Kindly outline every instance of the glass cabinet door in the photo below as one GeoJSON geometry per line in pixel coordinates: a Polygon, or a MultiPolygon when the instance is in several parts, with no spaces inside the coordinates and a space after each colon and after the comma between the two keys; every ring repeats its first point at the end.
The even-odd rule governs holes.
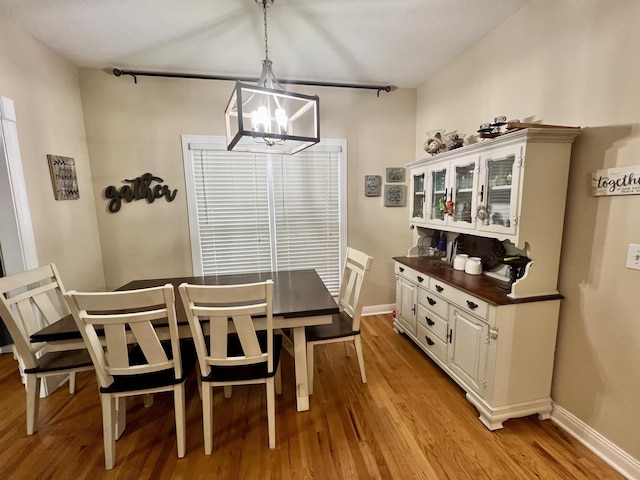
{"type": "Polygon", "coordinates": [[[430,221],[442,222],[446,222],[446,204],[449,199],[448,196],[449,190],[447,187],[447,166],[445,165],[428,171],[429,175],[430,187],[428,201],[428,217],[430,221]]]}
{"type": "Polygon", "coordinates": [[[426,173],[424,169],[411,172],[411,188],[410,209],[411,221],[417,224],[424,223],[425,219],[425,179],[426,173]]]}
{"type": "Polygon", "coordinates": [[[512,153],[501,157],[488,158],[484,163],[485,180],[484,195],[484,213],[481,228],[485,230],[508,233],[515,233],[516,225],[517,195],[517,186],[519,182],[519,169],[514,167],[516,163],[516,154],[512,153]]]}
{"type": "Polygon", "coordinates": [[[477,166],[476,162],[464,164],[456,164],[452,165],[452,170],[454,175],[453,198],[453,212],[451,221],[461,227],[475,228],[473,217],[476,207],[476,199],[477,195],[474,195],[475,179],[475,175],[477,166]]]}

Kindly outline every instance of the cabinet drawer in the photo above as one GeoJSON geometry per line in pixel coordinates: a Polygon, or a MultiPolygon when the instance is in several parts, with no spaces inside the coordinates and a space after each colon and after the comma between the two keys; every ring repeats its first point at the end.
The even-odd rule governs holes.
{"type": "Polygon", "coordinates": [[[429,330],[425,326],[418,322],[417,327],[417,338],[420,344],[442,362],[446,363],[446,343],[438,338],[429,330]]]}
{"type": "Polygon", "coordinates": [[[436,279],[432,279],[429,287],[431,291],[448,300],[450,300],[449,293],[456,289],[436,279]]]}
{"type": "Polygon", "coordinates": [[[447,329],[447,322],[423,306],[418,304],[417,315],[417,321],[443,341],[446,341],[447,329]]]}
{"type": "Polygon", "coordinates": [[[421,288],[418,288],[418,304],[423,306],[430,310],[436,314],[443,318],[447,318],[448,308],[447,301],[431,292],[421,288]]]}
{"type": "Polygon", "coordinates": [[[451,303],[453,303],[460,307],[465,311],[470,312],[479,317],[485,319],[487,318],[488,307],[488,303],[464,292],[450,287],[447,293],[447,297],[451,303]]]}
{"type": "Polygon", "coordinates": [[[396,263],[395,266],[395,273],[402,276],[423,287],[428,288],[429,282],[429,278],[428,276],[402,264],[396,263]]]}

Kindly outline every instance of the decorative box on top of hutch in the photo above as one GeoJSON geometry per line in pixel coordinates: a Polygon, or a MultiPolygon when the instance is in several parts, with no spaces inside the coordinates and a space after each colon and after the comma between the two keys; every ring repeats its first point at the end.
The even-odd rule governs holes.
{"type": "Polygon", "coordinates": [[[512,284],[486,275],[474,276],[455,270],[443,261],[420,257],[395,257],[396,291],[396,331],[407,335],[466,391],[468,400],[479,410],[481,420],[490,430],[501,428],[504,420],[536,413],[542,418],[548,418],[551,411],[550,394],[558,319],[561,297],[557,287],[567,185],[572,142],[579,133],[579,128],[528,128],[407,164],[410,172],[410,224],[418,227],[494,238],[510,242],[531,259],[522,277],[512,284]]]}

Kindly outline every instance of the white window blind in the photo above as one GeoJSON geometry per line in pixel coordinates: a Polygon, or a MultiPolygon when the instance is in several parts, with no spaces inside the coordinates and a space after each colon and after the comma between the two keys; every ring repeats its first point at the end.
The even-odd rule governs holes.
{"type": "Polygon", "coordinates": [[[217,137],[193,137],[183,136],[183,144],[192,247],[194,275],[206,275],[284,270],[315,269],[332,293],[338,294],[346,219],[344,211],[344,198],[345,152],[341,142],[336,145],[321,144],[292,156],[229,152],[217,137]]]}

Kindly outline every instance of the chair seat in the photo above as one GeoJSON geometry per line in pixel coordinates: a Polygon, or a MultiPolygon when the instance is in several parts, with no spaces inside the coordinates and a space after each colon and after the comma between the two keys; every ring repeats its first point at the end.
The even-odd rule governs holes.
{"type": "MultiPolygon", "coordinates": [[[[114,380],[112,384],[107,387],[100,387],[100,393],[132,392],[161,387],[166,387],[184,382],[194,368],[197,361],[197,357],[192,339],[184,339],[180,341],[180,347],[182,374],[180,378],[175,378],[175,373],[173,368],[156,372],[134,375],[126,375],[114,376],[114,380]]],[[[136,346],[130,351],[129,356],[131,365],[137,365],[145,363],[144,356],[140,347],[136,346]]],[[[169,359],[172,359],[171,349],[171,345],[169,341],[164,341],[162,345],[169,359]]]]}
{"type": "Polygon", "coordinates": [[[352,325],[353,320],[349,315],[341,311],[339,314],[333,315],[332,323],[324,325],[307,326],[305,330],[307,342],[311,342],[323,340],[328,340],[352,336],[361,334],[359,330],[355,331],[353,330],[352,325]]]}
{"type": "MultiPolygon", "coordinates": [[[[273,372],[268,372],[267,362],[248,365],[230,366],[211,366],[211,373],[206,376],[202,376],[202,381],[207,382],[219,382],[242,381],[273,377],[278,368],[282,346],[282,335],[274,335],[273,346],[273,372]]],[[[230,356],[242,355],[242,350],[237,335],[229,335],[228,344],[228,352],[230,356]]],[[[266,335],[262,332],[258,332],[258,339],[263,351],[266,349],[266,335]]]]}
{"type": "Polygon", "coordinates": [[[80,349],[76,350],[55,352],[49,352],[37,359],[37,367],[25,369],[25,374],[43,373],[57,371],[63,372],[67,370],[71,370],[83,368],[92,369],[93,365],[90,355],[86,349],[80,349]]]}

